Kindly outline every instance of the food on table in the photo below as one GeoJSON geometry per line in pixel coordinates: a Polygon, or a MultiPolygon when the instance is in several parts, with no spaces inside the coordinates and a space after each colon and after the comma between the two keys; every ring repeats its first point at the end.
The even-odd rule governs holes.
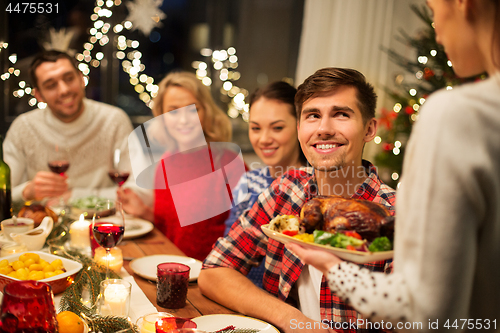
{"type": "Polygon", "coordinates": [[[6,259],[0,260],[0,274],[7,275],[7,276],[21,280],[40,280],[52,277],[66,272],[61,259],[55,259],[50,263],[41,258],[38,254],[28,252],[20,255],[18,260],[10,262],[6,259]]]}
{"type": "Polygon", "coordinates": [[[56,213],[49,208],[41,204],[37,203],[29,203],[29,201],[26,205],[21,208],[18,214],[18,217],[30,218],[34,220],[34,228],[38,227],[42,221],[44,217],[48,216],[52,218],[55,224],[58,220],[58,217],[56,213]]]}
{"type": "Polygon", "coordinates": [[[105,203],[108,199],[95,196],[87,196],[89,197],[85,197],[73,200],[71,203],[73,207],[83,210],[94,209],[96,205],[100,204],[101,205],[105,203]]]}
{"type": "Polygon", "coordinates": [[[347,250],[371,252],[388,251],[392,250],[392,243],[394,232],[394,219],[386,208],[379,204],[369,201],[357,199],[348,199],[337,196],[318,196],[305,203],[300,214],[300,218],[292,215],[284,215],[275,217],[269,224],[270,229],[306,242],[347,249],[347,250]]]}
{"type": "Polygon", "coordinates": [[[301,220],[301,225],[307,233],[311,233],[315,230],[323,230],[331,233],[342,232],[349,230],[356,231],[363,238],[370,242],[378,237],[385,236],[393,240],[394,226],[394,219],[388,210],[384,206],[370,201],[358,199],[344,198],[337,196],[318,196],[305,203],[302,208],[300,216],[301,220]]]}
{"type": "Polygon", "coordinates": [[[286,235],[293,236],[299,233],[299,220],[297,216],[291,215],[280,215],[271,220],[269,226],[270,229],[277,231],[286,235]]]}
{"type": "Polygon", "coordinates": [[[84,333],[84,324],[82,320],[79,316],[74,313],[70,311],[63,311],[56,315],[56,319],[58,323],[58,333],[84,333]]]}

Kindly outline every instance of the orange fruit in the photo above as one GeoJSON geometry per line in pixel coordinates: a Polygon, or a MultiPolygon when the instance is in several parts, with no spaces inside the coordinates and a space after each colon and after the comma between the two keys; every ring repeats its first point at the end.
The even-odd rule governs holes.
{"type": "Polygon", "coordinates": [[[80,317],[74,313],[70,311],[64,311],[57,314],[56,318],[58,323],[58,327],[59,333],[84,333],[84,324],[80,317]]]}

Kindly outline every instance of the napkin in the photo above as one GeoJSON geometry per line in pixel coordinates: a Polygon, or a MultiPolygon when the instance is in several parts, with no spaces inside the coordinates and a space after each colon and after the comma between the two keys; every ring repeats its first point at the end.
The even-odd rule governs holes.
{"type": "Polygon", "coordinates": [[[127,276],[122,276],[123,279],[126,280],[132,284],[131,295],[131,300],[129,314],[130,319],[134,324],[142,316],[147,314],[159,312],[149,300],[144,293],[140,288],[135,281],[133,276],[127,274],[127,276]]]}

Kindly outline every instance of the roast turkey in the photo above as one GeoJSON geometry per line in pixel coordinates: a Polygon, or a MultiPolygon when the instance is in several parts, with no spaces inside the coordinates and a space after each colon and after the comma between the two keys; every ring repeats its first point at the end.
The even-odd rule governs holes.
{"type": "Polygon", "coordinates": [[[369,241],[381,236],[385,236],[392,240],[394,231],[394,219],[387,208],[382,205],[370,201],[358,199],[345,198],[338,196],[318,196],[305,203],[300,214],[301,222],[301,226],[307,233],[311,233],[315,230],[323,230],[331,233],[352,230],[357,232],[365,239],[369,241]]]}

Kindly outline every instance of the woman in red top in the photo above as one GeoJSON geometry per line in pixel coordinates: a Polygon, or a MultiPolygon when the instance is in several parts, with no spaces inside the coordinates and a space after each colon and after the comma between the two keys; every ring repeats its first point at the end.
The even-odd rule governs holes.
{"type": "Polygon", "coordinates": [[[210,251],[217,238],[224,234],[224,222],[227,218],[232,204],[229,184],[236,183],[246,168],[232,167],[230,163],[238,158],[238,154],[222,145],[231,145],[231,125],[228,117],[214,102],[208,89],[193,74],[185,72],[177,72],[170,74],[160,82],[157,96],[154,101],[153,112],[157,129],[161,129],[156,138],[166,146],[166,152],[156,167],[154,207],[147,206],[130,188],[118,189],[118,199],[122,202],[126,212],[135,216],[152,221],[168,238],[188,256],[203,260],[210,251]]]}

